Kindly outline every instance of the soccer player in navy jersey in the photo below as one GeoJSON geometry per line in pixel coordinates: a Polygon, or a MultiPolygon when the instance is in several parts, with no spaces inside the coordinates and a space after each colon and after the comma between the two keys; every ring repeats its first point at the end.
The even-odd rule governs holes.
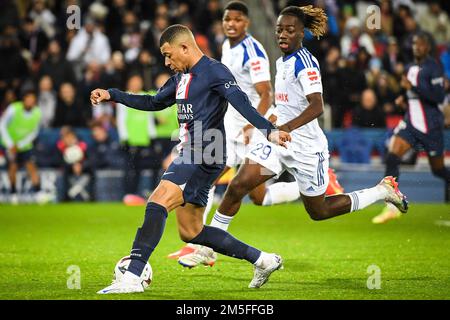
{"type": "MultiPolygon", "coordinates": [[[[438,105],[444,101],[445,95],[443,70],[437,62],[430,56],[431,44],[429,36],[423,32],[413,37],[413,51],[415,62],[406,67],[406,74],[401,81],[401,85],[406,92],[406,98],[403,94],[395,102],[408,108],[404,118],[396,128],[390,142],[388,154],[386,160],[386,174],[399,178],[399,165],[403,156],[412,148],[418,150],[420,146],[426,151],[433,174],[445,181],[448,195],[450,172],[444,165],[444,117],[438,105]]],[[[372,222],[378,224],[400,217],[401,213],[388,203],[382,213],[374,218],[372,222]]]]}
{"type": "Polygon", "coordinates": [[[130,255],[131,259],[130,265],[121,280],[97,292],[101,294],[143,292],[144,288],[140,277],[147,262],[162,236],[168,212],[175,210],[177,218],[180,236],[183,241],[207,246],[220,253],[251,262],[255,267],[254,277],[248,287],[258,288],[266,282],[270,274],[282,267],[282,260],[280,256],[263,252],[238,240],[225,231],[218,228],[203,225],[203,214],[209,190],[213,183],[223,170],[226,162],[225,133],[223,121],[228,102],[242,114],[253,126],[261,130],[268,140],[283,146],[290,140],[290,134],[278,130],[252,107],[246,94],[240,89],[230,71],[223,64],[204,55],[198,47],[190,30],[182,25],[172,25],[163,32],[160,39],[160,49],[165,59],[165,64],[176,72],[155,95],[134,95],[125,93],[116,89],[96,89],[91,92],[91,101],[93,105],[109,100],[118,102],[135,109],[151,111],[160,110],[177,103],[180,128],[179,156],[168,168],[162,177],[161,182],[149,198],[143,225],[138,229],[130,255]]]}

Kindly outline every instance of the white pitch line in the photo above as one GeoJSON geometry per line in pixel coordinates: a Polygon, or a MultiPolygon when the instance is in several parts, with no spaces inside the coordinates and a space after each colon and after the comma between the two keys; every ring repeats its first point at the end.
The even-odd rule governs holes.
{"type": "Polygon", "coordinates": [[[437,220],[436,219],[435,224],[439,226],[450,227],[450,220],[437,220]]]}

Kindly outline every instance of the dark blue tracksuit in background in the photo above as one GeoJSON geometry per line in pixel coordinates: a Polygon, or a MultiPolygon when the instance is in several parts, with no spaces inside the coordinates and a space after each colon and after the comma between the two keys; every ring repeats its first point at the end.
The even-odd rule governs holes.
{"type": "Polygon", "coordinates": [[[444,117],[438,106],[445,99],[444,81],[444,77],[442,69],[435,60],[428,56],[421,64],[413,64],[407,67],[407,79],[412,83],[412,89],[407,91],[407,96],[408,108],[404,120],[395,129],[394,133],[404,139],[416,150],[422,146],[430,157],[442,156],[444,151],[444,117]]]}
{"type": "Polygon", "coordinates": [[[162,178],[178,185],[182,188],[185,203],[191,203],[202,206],[206,206],[209,190],[212,184],[224,169],[226,161],[226,143],[223,119],[227,109],[228,101],[255,127],[264,131],[267,137],[274,128],[270,122],[261,116],[251,104],[246,94],[242,92],[235,79],[227,67],[221,63],[204,55],[187,73],[178,73],[170,78],[159,90],[156,95],[134,95],[125,93],[116,89],[108,89],[111,99],[132,108],[148,111],[154,111],[163,109],[177,103],[178,109],[178,120],[180,127],[180,142],[179,146],[180,156],[168,168],[162,178]]]}

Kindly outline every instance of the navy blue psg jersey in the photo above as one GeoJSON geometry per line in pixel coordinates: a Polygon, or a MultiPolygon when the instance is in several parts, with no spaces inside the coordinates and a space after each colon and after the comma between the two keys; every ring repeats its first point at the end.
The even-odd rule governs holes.
{"type": "Polygon", "coordinates": [[[188,150],[194,152],[202,152],[207,148],[211,149],[215,148],[219,154],[215,155],[216,160],[222,161],[226,160],[225,133],[223,119],[227,109],[227,101],[251,123],[257,128],[262,130],[267,136],[274,127],[270,122],[261,116],[251,104],[246,94],[242,91],[228,68],[221,63],[204,55],[188,72],[175,74],[158,91],[156,95],[134,95],[125,93],[116,89],[108,89],[111,99],[136,109],[152,111],[164,109],[176,103],[178,107],[178,120],[180,127],[180,137],[179,151],[185,154],[188,150]]]}
{"type": "Polygon", "coordinates": [[[444,117],[438,106],[445,99],[444,81],[444,77],[442,69],[434,59],[428,57],[420,64],[413,64],[407,67],[407,79],[412,83],[412,89],[407,91],[407,95],[408,109],[405,115],[405,121],[409,123],[416,129],[427,134],[430,130],[443,129],[444,121],[444,117]]]}

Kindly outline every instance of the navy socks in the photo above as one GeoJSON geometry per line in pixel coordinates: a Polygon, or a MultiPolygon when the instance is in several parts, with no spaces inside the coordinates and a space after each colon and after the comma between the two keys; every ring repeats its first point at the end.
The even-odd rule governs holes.
{"type": "Polygon", "coordinates": [[[146,212],[144,222],[141,228],[138,228],[131,252],[130,256],[131,260],[128,270],[134,274],[140,276],[153,251],[159,242],[162,236],[164,230],[167,217],[167,211],[163,206],[149,201],[146,208],[146,212]]]}
{"type": "Polygon", "coordinates": [[[254,264],[262,252],[236,239],[232,235],[225,231],[215,227],[208,226],[204,226],[201,232],[193,239],[188,242],[203,245],[212,248],[216,252],[232,257],[240,259],[244,259],[254,264]]]}

